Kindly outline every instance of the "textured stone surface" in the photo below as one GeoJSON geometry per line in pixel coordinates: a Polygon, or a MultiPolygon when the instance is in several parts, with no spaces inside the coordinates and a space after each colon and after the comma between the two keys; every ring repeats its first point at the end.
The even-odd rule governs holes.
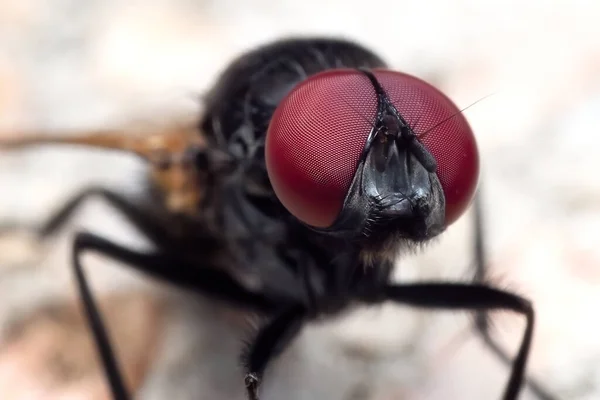
{"type": "MultiPolygon", "coordinates": [[[[600,327],[595,318],[600,300],[600,251],[596,245],[600,232],[599,128],[600,124],[600,7],[591,1],[494,1],[368,2],[343,0],[267,1],[92,1],[58,0],[42,3],[0,1],[0,135],[27,130],[76,130],[108,125],[159,124],[190,118],[201,111],[195,100],[234,55],[259,43],[282,35],[334,33],[357,39],[382,54],[395,67],[434,82],[462,108],[493,93],[465,112],[477,135],[481,152],[492,271],[501,284],[533,299],[539,313],[531,371],[566,399],[585,400],[600,396],[600,327]]],[[[496,399],[508,373],[466,329],[467,318],[461,313],[424,313],[387,305],[379,309],[361,310],[336,323],[308,327],[292,349],[276,362],[265,381],[264,399],[496,399]]],[[[166,321],[156,326],[166,335],[141,394],[146,399],[185,398],[242,399],[242,375],[236,359],[242,327],[236,315],[174,294],[166,321]]],[[[0,223],[37,223],[73,191],[97,181],[135,193],[141,166],[129,158],[95,152],[49,149],[16,154],[0,153],[0,223]]],[[[3,332],[46,304],[70,300],[71,275],[67,253],[74,228],[85,227],[137,247],[145,244],[105,206],[92,200],[60,238],[37,250],[12,238],[1,238],[0,323],[3,332]]],[[[399,264],[398,279],[469,279],[470,216],[462,219],[422,255],[408,257],[399,264]]],[[[89,270],[95,289],[104,296],[136,287],[157,288],[126,269],[90,255],[89,270]]],[[[524,324],[515,316],[501,313],[494,318],[497,335],[514,350],[524,324]]],[[[8,379],[7,369],[26,371],[16,356],[1,356],[0,381],[8,379]]],[[[30,389],[31,381],[22,383],[22,397],[0,385],[0,398],[22,399],[30,389]]],[[[22,360],[34,358],[35,343],[21,346],[22,360]]]]}

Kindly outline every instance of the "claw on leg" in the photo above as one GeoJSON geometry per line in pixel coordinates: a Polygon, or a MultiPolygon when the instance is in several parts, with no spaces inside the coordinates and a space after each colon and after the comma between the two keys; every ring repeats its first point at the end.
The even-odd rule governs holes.
{"type": "Polygon", "coordinates": [[[258,388],[260,383],[260,379],[256,373],[248,373],[245,378],[245,384],[248,396],[248,400],[259,400],[258,393],[258,388]]]}

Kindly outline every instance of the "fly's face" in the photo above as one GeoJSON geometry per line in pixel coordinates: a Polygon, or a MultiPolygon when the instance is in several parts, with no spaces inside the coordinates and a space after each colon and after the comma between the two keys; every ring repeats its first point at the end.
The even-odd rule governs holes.
{"type": "Polygon", "coordinates": [[[280,103],[270,123],[266,144],[266,161],[268,173],[276,195],[289,212],[306,225],[325,234],[356,241],[366,250],[377,252],[388,250],[403,241],[422,242],[437,236],[464,213],[475,193],[479,172],[479,157],[473,132],[459,109],[443,93],[424,81],[403,73],[380,69],[369,71],[338,69],[314,75],[300,84],[280,103]]]}

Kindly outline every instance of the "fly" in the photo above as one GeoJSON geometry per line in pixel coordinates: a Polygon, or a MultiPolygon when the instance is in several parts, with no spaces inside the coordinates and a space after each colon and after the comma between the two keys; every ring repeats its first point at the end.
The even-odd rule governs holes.
{"type": "Polygon", "coordinates": [[[72,263],[84,306],[115,400],[130,399],[104,327],[85,278],[81,256],[93,251],[178,287],[218,299],[267,318],[266,324],[258,329],[244,356],[247,399],[256,400],[268,364],[286,349],[307,323],[341,313],[356,303],[370,305],[391,302],[429,309],[468,310],[479,313],[477,330],[496,354],[512,367],[502,399],[516,400],[526,381],[541,399],[553,399],[537,384],[524,377],[534,328],[534,308],[529,300],[485,283],[480,219],[476,246],[480,270],[477,281],[470,283],[428,282],[405,284],[390,281],[397,255],[437,237],[464,214],[475,196],[479,177],[479,156],[475,136],[463,114],[448,97],[427,82],[389,68],[381,57],[357,43],[333,38],[291,38],[262,45],[239,56],[226,68],[203,99],[205,110],[197,126],[155,134],[131,136],[118,132],[83,133],[77,137],[29,136],[3,142],[0,146],[16,148],[33,145],[62,144],[111,149],[135,154],[148,164],[147,191],[152,203],[148,208],[104,187],[89,188],[70,199],[39,231],[40,240],[54,233],[86,198],[99,195],[123,215],[156,246],[154,251],[142,252],[126,248],[94,233],[77,232],[72,247],[72,263]],[[528,322],[514,362],[491,340],[482,312],[500,309],[509,310],[524,316],[528,322]],[[251,285],[245,276],[258,277],[251,285]]]}

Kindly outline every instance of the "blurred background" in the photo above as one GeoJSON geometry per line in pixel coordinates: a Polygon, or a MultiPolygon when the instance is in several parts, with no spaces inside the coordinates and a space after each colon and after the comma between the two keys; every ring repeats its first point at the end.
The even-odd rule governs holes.
{"type": "MultiPolygon", "coordinates": [[[[194,121],[202,112],[201,96],[233,57],[262,43],[288,35],[334,35],[354,39],[376,51],[395,68],[433,82],[462,108],[492,94],[465,112],[477,136],[483,164],[481,183],[484,197],[489,264],[496,283],[532,299],[539,314],[529,372],[561,399],[586,400],[600,397],[600,245],[600,136],[600,3],[593,1],[488,1],[464,0],[447,1],[257,0],[248,1],[170,0],[50,0],[0,0],[0,136],[21,132],[76,132],[95,128],[156,127],[178,121],[194,121]]],[[[354,312],[336,321],[310,326],[266,374],[262,399],[394,400],[405,399],[499,399],[509,372],[469,330],[466,313],[421,312],[390,305],[354,312]]],[[[67,228],[45,245],[35,243],[25,228],[0,235],[0,399],[109,399],[74,289],[68,254],[74,231],[87,229],[140,249],[148,244],[104,203],[91,199],[67,228]]],[[[238,362],[243,326],[235,311],[209,303],[148,280],[122,266],[92,255],[86,257],[87,269],[129,379],[139,399],[243,399],[243,374],[238,362]]],[[[0,226],[36,226],[74,192],[95,183],[136,195],[145,167],[132,158],[100,151],[51,148],[0,153],[0,226]]],[[[471,214],[466,215],[421,254],[400,259],[397,280],[439,279],[464,281],[473,275],[471,214]]],[[[519,316],[503,313],[494,316],[494,334],[513,355],[525,324],[519,316]]],[[[536,399],[526,390],[522,399],[536,399]]]]}

